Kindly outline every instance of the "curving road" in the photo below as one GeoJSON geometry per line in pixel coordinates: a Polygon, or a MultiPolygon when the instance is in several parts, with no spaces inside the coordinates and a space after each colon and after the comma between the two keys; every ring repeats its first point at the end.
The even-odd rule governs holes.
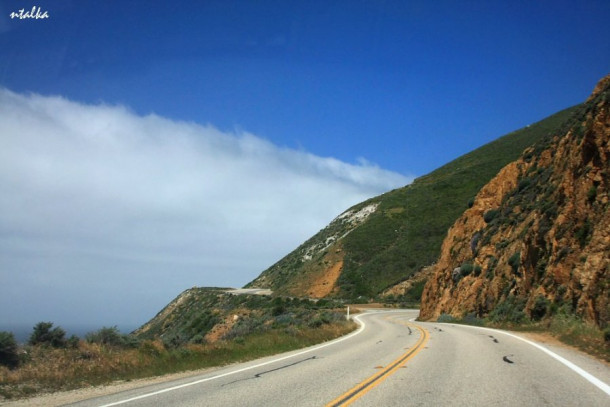
{"type": "Polygon", "coordinates": [[[417,315],[417,310],[370,312],[356,317],[363,324],[357,332],[338,340],[302,350],[223,368],[198,376],[124,392],[73,404],[77,406],[293,406],[353,405],[358,406],[471,406],[475,405],[488,406],[610,406],[610,368],[606,365],[563,347],[551,349],[526,341],[512,334],[461,325],[411,322],[417,315]]]}

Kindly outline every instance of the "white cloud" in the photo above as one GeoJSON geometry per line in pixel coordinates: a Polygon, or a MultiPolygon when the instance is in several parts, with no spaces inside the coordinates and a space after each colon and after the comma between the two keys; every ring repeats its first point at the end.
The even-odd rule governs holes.
{"type": "Polygon", "coordinates": [[[194,285],[243,285],[325,225],[338,214],[355,203],[411,181],[404,176],[378,168],[363,159],[356,165],[276,146],[247,132],[225,133],[213,127],[169,120],[155,115],[141,117],[120,106],[84,105],[58,97],[22,95],[0,88],[0,274],[3,283],[0,292],[0,321],[63,319],[82,321],[92,316],[106,324],[141,323],[182,290],[194,285]]]}

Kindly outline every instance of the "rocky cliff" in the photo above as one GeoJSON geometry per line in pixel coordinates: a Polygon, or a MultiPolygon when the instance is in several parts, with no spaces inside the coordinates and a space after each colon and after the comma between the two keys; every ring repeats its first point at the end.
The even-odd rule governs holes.
{"type": "Polygon", "coordinates": [[[610,120],[609,111],[610,75],[599,82],[592,95],[578,110],[564,128],[527,149],[520,159],[505,166],[495,178],[480,190],[470,207],[451,227],[442,245],[440,257],[422,295],[421,319],[434,319],[444,312],[459,318],[472,313],[479,317],[503,314],[516,321],[527,317],[536,320],[564,311],[573,313],[603,328],[607,326],[610,313],[610,218],[608,193],[610,185],[610,120]]]}

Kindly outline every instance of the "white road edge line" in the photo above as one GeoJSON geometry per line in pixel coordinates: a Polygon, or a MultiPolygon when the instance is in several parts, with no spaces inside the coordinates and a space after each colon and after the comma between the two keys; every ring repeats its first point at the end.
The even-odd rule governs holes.
{"type": "Polygon", "coordinates": [[[362,316],[367,314],[365,313],[354,317],[353,319],[357,321],[360,325],[359,329],[346,336],[334,340],[315,347],[304,350],[300,352],[275,359],[255,365],[228,372],[218,375],[190,382],[153,392],[144,394],[123,400],[99,406],[100,407],[109,407],[119,405],[138,400],[187,387],[239,373],[250,370],[298,356],[327,347],[349,339],[361,333],[365,329],[366,325],[360,318],[362,316]]]}
{"type": "Polygon", "coordinates": [[[461,326],[476,329],[485,330],[506,335],[527,343],[532,346],[533,346],[542,351],[566,366],[578,374],[603,391],[608,395],[610,395],[610,386],[604,382],[578,366],[541,345],[514,334],[504,331],[490,328],[459,324],[456,326],[461,326]]]}

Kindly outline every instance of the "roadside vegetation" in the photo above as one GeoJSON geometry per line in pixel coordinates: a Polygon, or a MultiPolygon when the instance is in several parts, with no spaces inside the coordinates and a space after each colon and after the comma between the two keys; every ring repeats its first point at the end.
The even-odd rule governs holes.
{"type": "MultiPolygon", "coordinates": [[[[27,397],[42,393],[100,385],[116,381],[124,381],[229,364],[248,360],[309,346],[339,337],[355,329],[355,323],[346,321],[344,309],[337,308],[337,304],[326,301],[318,305],[314,301],[274,298],[259,296],[232,296],[210,291],[205,297],[209,300],[219,298],[218,305],[225,306],[232,302],[240,307],[241,316],[229,326],[225,325],[221,335],[212,342],[205,332],[211,332],[204,320],[202,332],[193,331],[191,323],[177,324],[183,327],[182,331],[176,329],[143,335],[135,333],[127,335],[120,333],[116,327],[105,327],[90,333],[85,338],[65,337],[65,331],[49,322],[42,322],[36,325],[27,344],[17,345],[12,333],[0,332],[0,400],[27,397]],[[245,308],[243,304],[249,304],[251,308],[245,308]]],[[[198,310],[215,316],[218,322],[233,318],[235,307],[222,314],[218,308],[198,310]]],[[[174,322],[184,319],[190,321],[189,316],[174,314],[174,322]]],[[[198,314],[194,309],[191,313],[197,321],[198,314]]]]}
{"type": "Polygon", "coordinates": [[[597,358],[610,362],[610,327],[603,329],[593,323],[584,320],[573,312],[567,305],[554,309],[553,304],[544,304],[546,308],[542,315],[541,310],[542,305],[532,311],[532,315],[527,315],[523,310],[524,303],[515,299],[499,305],[485,318],[479,318],[472,314],[468,314],[461,318],[457,318],[447,314],[441,314],[437,320],[439,322],[464,324],[489,327],[514,331],[547,334],[570,346],[575,347],[597,358]]]}

